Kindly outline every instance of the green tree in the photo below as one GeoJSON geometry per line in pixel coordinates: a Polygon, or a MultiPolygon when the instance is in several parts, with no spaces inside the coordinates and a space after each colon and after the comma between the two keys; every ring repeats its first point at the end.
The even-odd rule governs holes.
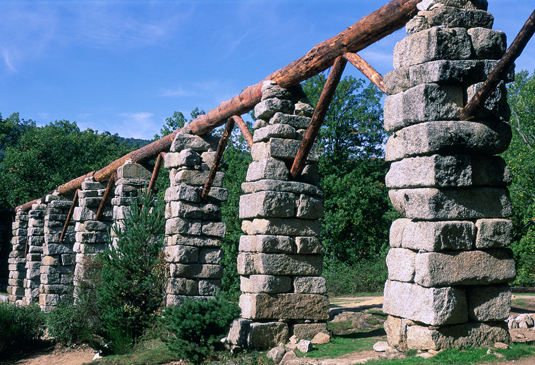
{"type": "Polygon", "coordinates": [[[4,159],[0,162],[0,176],[3,182],[2,197],[3,208],[9,208],[37,198],[51,191],[60,185],[89,172],[97,170],[131,151],[126,145],[119,142],[118,135],[112,135],[108,132],[99,133],[90,129],[81,132],[76,123],[63,120],[51,123],[43,127],[35,127],[30,124],[25,133],[21,135],[16,144],[11,144],[6,147],[4,159]]]}
{"type": "Polygon", "coordinates": [[[509,189],[512,201],[514,214],[512,218],[516,229],[512,248],[514,252],[517,269],[517,278],[514,285],[535,286],[535,72],[531,76],[526,70],[516,74],[514,83],[508,85],[508,101],[512,111],[510,123],[513,131],[513,137],[509,148],[503,155],[511,172],[513,182],[509,189]]]}
{"type": "MultiPolygon", "coordinates": [[[[340,81],[318,136],[320,155],[319,165],[320,185],[325,193],[325,216],[322,220],[321,240],[324,246],[326,276],[346,272],[352,268],[373,267],[373,270],[383,270],[379,274],[375,272],[367,274],[375,276],[375,283],[368,288],[375,289],[382,284],[385,270],[384,256],[388,248],[388,233],[391,222],[397,215],[390,204],[384,180],[388,167],[383,160],[384,146],[387,136],[382,127],[382,108],[380,104],[381,93],[371,83],[367,85],[364,81],[348,76],[340,81]],[[369,261],[371,265],[365,266],[363,261],[369,261]]],[[[313,106],[317,104],[327,77],[321,74],[304,82],[303,88],[313,106]]]]}
{"type": "Polygon", "coordinates": [[[30,129],[36,127],[35,123],[31,119],[27,121],[19,118],[19,113],[13,113],[9,118],[3,119],[0,113],[0,162],[3,157],[6,148],[16,145],[22,136],[30,129]]]}

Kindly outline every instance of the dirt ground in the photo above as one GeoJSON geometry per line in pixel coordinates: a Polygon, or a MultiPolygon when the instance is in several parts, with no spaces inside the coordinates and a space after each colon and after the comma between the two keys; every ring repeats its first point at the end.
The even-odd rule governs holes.
{"type": "MultiPolygon", "coordinates": [[[[94,350],[87,346],[80,346],[72,348],[67,348],[56,346],[51,346],[36,352],[23,359],[10,364],[17,365],[80,365],[86,363],[91,362],[96,353],[94,350]]],[[[349,311],[380,310],[382,307],[382,297],[343,297],[341,298],[333,298],[331,306],[330,315],[331,319],[338,314],[342,312],[349,311]]],[[[535,313],[535,296],[530,296],[519,294],[515,294],[512,298],[511,316],[516,316],[522,313],[535,313]]],[[[516,329],[511,331],[512,338],[514,342],[528,342],[533,343],[535,340],[535,330],[516,329]]],[[[348,354],[342,357],[345,360],[358,360],[368,358],[378,354],[374,351],[365,351],[348,354]]],[[[513,361],[494,362],[493,365],[515,364],[516,365],[535,365],[535,356],[513,361]]],[[[377,341],[386,340],[378,332],[377,341]]]]}

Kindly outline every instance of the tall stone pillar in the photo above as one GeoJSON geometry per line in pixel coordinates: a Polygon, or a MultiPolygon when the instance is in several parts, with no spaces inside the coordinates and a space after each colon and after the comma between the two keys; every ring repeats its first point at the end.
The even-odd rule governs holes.
{"type": "Polygon", "coordinates": [[[502,82],[480,112],[471,121],[458,121],[461,110],[506,50],[505,33],[491,30],[493,18],[476,0],[427,0],[418,5],[421,11],[406,26],[408,36],[397,44],[394,51],[394,71],[385,76],[388,94],[384,107],[385,129],[393,133],[386,145],[386,160],[392,162],[386,181],[393,206],[405,217],[394,222],[390,232],[391,249],[387,257],[388,277],[385,287],[383,311],[389,315],[385,327],[390,345],[399,349],[441,350],[447,348],[493,345],[497,341],[510,342],[505,321],[510,311],[510,291],[507,283],[515,279],[515,270],[512,252],[508,247],[511,239],[512,223],[506,218],[512,215],[511,201],[506,187],[512,179],[503,159],[495,155],[505,151],[511,139],[511,129],[507,123],[510,113],[506,100],[505,86],[502,82]]]}
{"type": "Polygon", "coordinates": [[[180,305],[185,298],[196,299],[210,298],[221,286],[221,280],[223,276],[221,241],[226,232],[225,223],[221,221],[220,203],[228,199],[228,190],[221,188],[224,174],[218,171],[206,202],[201,201],[202,189],[207,180],[209,171],[213,163],[218,144],[218,139],[208,134],[197,136],[189,133],[189,127],[185,126],[177,135],[165,157],[165,167],[170,169],[171,186],[165,192],[166,208],[165,249],[166,259],[169,263],[166,288],[166,306],[180,305]]]}
{"type": "Polygon", "coordinates": [[[47,313],[52,311],[60,301],[72,295],[74,271],[75,255],[73,251],[73,247],[75,240],[74,226],[75,222],[71,220],[68,226],[62,242],[59,241],[67,218],[68,213],[72,205],[72,198],[68,199],[55,193],[46,196],[47,209],[44,218],[44,239],[43,252],[40,269],[40,274],[39,303],[42,311],[47,313]]]}
{"type": "Polygon", "coordinates": [[[28,212],[18,211],[15,216],[15,220],[12,225],[11,251],[9,255],[8,264],[9,271],[8,282],[8,300],[13,303],[21,304],[25,293],[24,286],[24,280],[26,277],[26,259],[25,254],[27,241],[28,219],[28,212]]]}
{"type": "Polygon", "coordinates": [[[46,204],[33,204],[31,209],[28,213],[29,220],[28,223],[28,229],[26,263],[26,276],[24,280],[25,295],[23,301],[25,305],[36,304],[39,300],[39,294],[41,257],[43,250],[43,245],[45,240],[44,233],[44,223],[45,213],[47,206],[46,204]]]}
{"type": "Polygon", "coordinates": [[[11,237],[12,233],[11,230],[12,220],[10,215],[0,218],[0,290],[7,291],[9,271],[8,263],[10,250],[11,246],[11,237]]]}
{"type": "Polygon", "coordinates": [[[76,223],[75,228],[75,241],[73,250],[76,254],[76,262],[74,275],[74,282],[75,290],[78,285],[80,280],[84,278],[85,267],[87,260],[91,260],[98,253],[104,251],[106,245],[108,241],[108,230],[111,226],[113,222],[113,209],[109,206],[105,207],[101,221],[96,220],[97,211],[105,191],[106,186],[90,177],[85,179],[79,192],[79,206],[74,209],[73,219],[76,223]]]}
{"type": "Polygon", "coordinates": [[[321,228],[319,218],[323,217],[323,192],[318,187],[317,149],[313,148],[308,158],[307,164],[298,181],[292,181],[289,171],[309,122],[313,111],[300,87],[285,89],[268,80],[262,87],[262,101],[255,108],[255,115],[259,118],[256,123],[251,151],[253,160],[248,169],[246,180],[241,186],[245,194],[240,197],[239,216],[243,219],[242,228],[246,235],[241,237],[239,247],[238,272],[241,276],[241,291],[240,304],[243,319],[235,321],[229,335],[229,340],[235,345],[265,349],[287,341],[294,333],[298,338],[311,339],[318,333],[326,331],[329,305],[324,278],[320,277],[323,267],[322,246],[318,238],[321,228]]]}

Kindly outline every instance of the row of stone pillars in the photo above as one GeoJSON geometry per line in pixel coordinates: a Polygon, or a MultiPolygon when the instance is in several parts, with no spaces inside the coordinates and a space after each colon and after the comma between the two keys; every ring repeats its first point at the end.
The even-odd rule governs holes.
{"type": "MultiPolygon", "coordinates": [[[[393,72],[384,77],[390,95],[385,102],[385,129],[393,133],[386,146],[386,160],[392,164],[386,179],[393,205],[404,216],[392,224],[384,309],[389,315],[385,327],[390,345],[399,349],[437,349],[465,346],[479,346],[510,340],[503,319],[508,316],[510,293],[506,283],[514,279],[515,272],[511,251],[506,248],[511,238],[511,205],[506,187],[511,179],[502,158],[493,155],[504,152],[511,138],[503,83],[473,121],[459,121],[460,110],[505,51],[505,34],[491,30],[492,16],[473,0],[430,0],[422,2],[420,14],[407,25],[409,36],[396,45],[393,72]]],[[[323,277],[319,220],[323,215],[323,193],[318,186],[317,152],[313,150],[300,179],[292,179],[289,171],[313,111],[300,88],[283,89],[268,80],[262,87],[262,102],[255,107],[256,123],[251,151],[253,159],[242,187],[239,211],[244,233],[239,242],[238,272],[241,276],[241,318],[233,323],[229,339],[235,346],[266,348],[285,342],[291,335],[306,339],[326,330],[329,302],[323,277]]],[[[146,185],[151,174],[139,165],[127,164],[119,169],[115,197],[99,222],[94,218],[106,186],[89,179],[83,183],[72,226],[61,244],[58,237],[72,200],[52,194],[27,213],[19,212],[15,218],[9,265],[9,300],[26,304],[38,301],[45,311],[51,310],[83,274],[84,261],[106,247],[108,228],[119,224],[129,209],[129,194],[146,185]]],[[[166,288],[166,305],[179,305],[186,297],[201,300],[212,296],[220,287],[223,274],[221,242],[226,233],[220,207],[228,194],[222,187],[223,174],[218,172],[207,200],[201,202],[201,191],[213,162],[218,140],[210,135],[194,136],[187,126],[177,135],[164,162],[170,173],[171,185],[165,194],[166,206],[165,251],[169,266],[166,288]]]]}

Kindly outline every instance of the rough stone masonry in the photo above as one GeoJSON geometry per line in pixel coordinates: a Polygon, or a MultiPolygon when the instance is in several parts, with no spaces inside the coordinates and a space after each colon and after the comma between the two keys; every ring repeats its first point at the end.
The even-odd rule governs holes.
{"type": "MultiPolygon", "coordinates": [[[[429,349],[438,350],[451,347],[484,346],[510,341],[505,321],[510,311],[510,290],[507,283],[515,279],[515,269],[512,252],[508,247],[512,233],[512,222],[506,218],[513,214],[507,187],[511,182],[510,173],[502,158],[495,155],[505,151],[511,139],[511,130],[507,122],[511,113],[506,101],[505,82],[501,82],[497,89],[471,121],[459,121],[460,110],[473,95],[506,50],[506,38],[503,32],[491,30],[493,18],[486,10],[486,1],[466,0],[426,0],[418,5],[421,12],[406,25],[407,36],[396,45],[394,51],[394,71],[384,76],[388,93],[384,107],[384,123],[386,131],[393,132],[386,145],[386,160],[392,163],[386,179],[392,204],[404,216],[393,223],[390,233],[391,249],[387,257],[388,277],[385,288],[383,309],[389,316],[385,326],[389,344],[399,349],[429,349]]],[[[506,81],[512,81],[511,71],[506,81]]]]}
{"type": "Polygon", "coordinates": [[[313,110],[300,87],[285,89],[270,81],[265,81],[262,88],[262,100],[255,108],[256,123],[251,150],[253,161],[249,166],[245,182],[241,185],[245,195],[240,196],[239,217],[243,220],[242,229],[245,233],[239,240],[238,272],[241,276],[241,295],[239,303],[242,310],[242,318],[233,323],[228,339],[233,345],[266,349],[286,342],[293,334],[302,339],[312,339],[317,333],[326,331],[326,321],[328,317],[329,302],[326,292],[325,279],[320,276],[323,268],[322,247],[318,237],[321,229],[319,218],[323,218],[323,192],[316,186],[318,182],[317,149],[313,148],[301,177],[296,181],[291,180],[289,170],[310,120],[313,110]]]}

